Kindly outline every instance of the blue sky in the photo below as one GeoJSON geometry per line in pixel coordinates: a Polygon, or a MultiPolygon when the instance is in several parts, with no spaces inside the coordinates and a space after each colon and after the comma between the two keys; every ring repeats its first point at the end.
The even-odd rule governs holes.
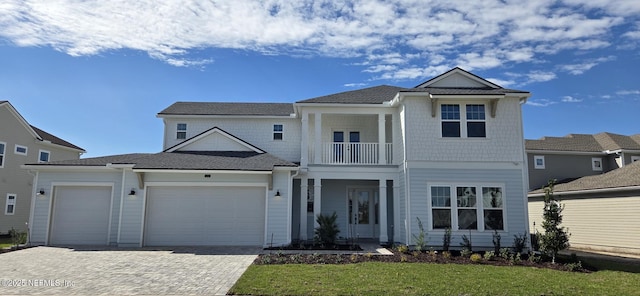
{"type": "Polygon", "coordinates": [[[523,108],[525,137],[562,136],[572,133],[596,133],[605,131],[628,135],[640,133],[640,2],[636,0],[496,1],[393,1],[229,1],[138,1],[4,0],[0,5],[0,100],[9,100],[30,123],[86,149],[85,157],[137,152],[159,152],[162,148],[162,121],[154,115],[176,101],[291,102],[328,94],[384,84],[412,87],[455,66],[459,66],[505,87],[530,91],[534,94],[523,108]]]}

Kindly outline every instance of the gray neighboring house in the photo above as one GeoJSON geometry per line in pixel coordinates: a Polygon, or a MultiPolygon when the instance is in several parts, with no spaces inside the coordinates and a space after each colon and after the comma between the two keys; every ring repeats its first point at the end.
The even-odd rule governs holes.
{"type": "MultiPolygon", "coordinates": [[[[599,175],[586,176],[567,183],[557,184],[554,189],[554,195],[560,198],[565,207],[563,214],[563,225],[567,227],[571,235],[570,240],[571,248],[620,254],[627,254],[640,255],[640,191],[640,161],[635,162],[599,175]]],[[[529,219],[532,225],[531,231],[541,231],[541,226],[544,194],[543,190],[539,189],[529,193],[529,219]]]]}
{"type": "Polygon", "coordinates": [[[6,234],[13,228],[22,231],[27,230],[27,223],[29,219],[32,197],[37,194],[33,187],[33,176],[29,171],[19,168],[26,163],[41,163],[60,160],[78,159],[85,150],[29,124],[8,101],[0,101],[0,234],[6,234]]]}
{"type": "Polygon", "coordinates": [[[592,135],[588,134],[572,134],[562,137],[545,137],[535,140],[526,140],[525,144],[529,167],[529,190],[542,188],[551,179],[555,179],[559,182],[564,182],[585,176],[601,174],[627,165],[640,159],[640,134],[628,136],[605,132],[592,135]]]}

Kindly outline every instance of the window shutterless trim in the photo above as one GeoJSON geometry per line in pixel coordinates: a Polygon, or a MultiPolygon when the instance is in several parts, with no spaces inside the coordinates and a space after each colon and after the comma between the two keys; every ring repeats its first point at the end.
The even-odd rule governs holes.
{"type": "Polygon", "coordinates": [[[6,196],[5,210],[4,213],[6,215],[13,215],[15,214],[16,206],[17,194],[12,193],[8,193],[6,196]],[[9,206],[11,206],[11,211],[9,211],[9,206]],[[13,197],[12,199],[10,198],[13,197]]]}
{"type": "Polygon", "coordinates": [[[38,158],[38,162],[41,163],[48,162],[50,161],[51,153],[50,151],[44,150],[39,150],[38,158]],[[42,155],[45,154],[47,155],[46,160],[42,160],[42,155]]]}
{"type": "Polygon", "coordinates": [[[20,155],[25,155],[25,157],[28,153],[28,148],[29,147],[17,144],[16,144],[14,149],[14,153],[20,155]],[[24,150],[24,152],[20,151],[17,150],[22,149],[24,150]]]}
{"type": "Polygon", "coordinates": [[[6,142],[1,142],[0,140],[0,144],[2,149],[0,149],[0,168],[3,168],[6,156],[6,142]]]}

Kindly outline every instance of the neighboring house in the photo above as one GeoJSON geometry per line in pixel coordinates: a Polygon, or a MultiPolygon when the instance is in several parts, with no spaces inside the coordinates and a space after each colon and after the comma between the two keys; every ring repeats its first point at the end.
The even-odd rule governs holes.
{"type": "Polygon", "coordinates": [[[8,101],[0,101],[0,234],[6,234],[13,228],[20,231],[26,231],[31,205],[31,200],[35,193],[33,183],[33,176],[27,171],[20,168],[24,163],[33,163],[72,159],[78,159],[85,150],[29,124],[8,101]]]}
{"type": "MultiPolygon", "coordinates": [[[[556,185],[554,189],[554,195],[560,198],[565,207],[563,214],[563,224],[571,234],[570,243],[572,248],[627,254],[640,255],[640,218],[638,214],[640,207],[640,161],[636,162],[600,175],[586,176],[570,182],[556,185]]],[[[531,231],[541,231],[544,191],[539,189],[529,193],[529,219],[533,225],[531,231]]]]}
{"type": "Polygon", "coordinates": [[[457,247],[463,235],[472,235],[474,248],[493,248],[492,235],[495,229],[506,239],[527,232],[527,172],[522,123],[521,106],[531,94],[525,91],[506,89],[459,68],[455,68],[413,88],[404,88],[384,85],[304,100],[294,103],[201,103],[177,102],[157,114],[164,122],[164,152],[151,154],[130,154],[23,166],[38,173],[34,187],[44,188],[45,194],[38,197],[33,210],[31,241],[35,244],[91,244],[129,246],[220,245],[241,245],[282,246],[294,241],[312,239],[316,215],[337,213],[341,238],[374,239],[384,244],[392,242],[415,244],[411,236],[419,231],[417,219],[422,221],[433,246],[440,246],[446,227],[453,230],[452,246],[457,247]]]}
{"type": "Polygon", "coordinates": [[[526,140],[526,148],[529,166],[529,190],[540,189],[547,184],[549,180],[555,179],[559,182],[565,182],[584,176],[601,174],[624,166],[640,159],[640,134],[627,136],[604,132],[593,135],[583,134],[572,134],[562,137],[544,137],[538,140],[526,140]]]}

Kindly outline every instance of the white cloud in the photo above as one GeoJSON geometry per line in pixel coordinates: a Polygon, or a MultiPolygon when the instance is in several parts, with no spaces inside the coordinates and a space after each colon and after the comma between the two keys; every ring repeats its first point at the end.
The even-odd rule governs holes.
{"type": "Polygon", "coordinates": [[[557,102],[546,99],[539,99],[537,100],[527,100],[526,106],[527,105],[528,105],[536,107],[546,107],[552,105],[557,104],[557,102]]]}
{"type": "Polygon", "coordinates": [[[544,82],[552,80],[556,78],[557,77],[555,73],[546,71],[532,71],[524,75],[527,77],[527,81],[524,83],[526,84],[538,82],[544,82]]]}
{"type": "Polygon", "coordinates": [[[367,85],[366,83],[348,83],[343,85],[346,87],[353,88],[359,88],[363,87],[367,85]]]}
{"type": "Polygon", "coordinates": [[[640,90],[620,90],[622,91],[617,91],[616,94],[621,95],[640,95],[640,90]]]}
{"type": "Polygon", "coordinates": [[[559,68],[564,71],[568,72],[573,75],[579,75],[589,70],[598,64],[614,60],[616,59],[615,56],[609,56],[607,57],[603,57],[596,59],[587,60],[582,63],[578,64],[574,64],[560,65],[559,68]]]}
{"type": "Polygon", "coordinates": [[[582,99],[578,99],[571,96],[564,96],[561,101],[563,102],[570,103],[576,103],[584,101],[582,99]]]}
{"type": "MultiPolygon", "coordinates": [[[[609,1],[605,0],[525,1],[466,1],[432,0],[427,3],[417,0],[340,0],[336,1],[238,0],[231,1],[143,0],[104,1],[100,0],[4,0],[0,5],[0,36],[18,46],[48,46],[73,56],[94,55],[113,50],[130,49],[145,52],[150,56],[176,66],[204,66],[213,60],[196,58],[193,51],[209,48],[243,49],[271,55],[350,57],[361,59],[366,72],[395,79],[412,79],[430,74],[431,69],[440,69],[449,64],[464,66],[467,70],[496,68],[515,63],[532,62],[563,51],[588,51],[609,46],[616,33],[614,29],[640,12],[640,2],[636,0],[609,1]]],[[[570,73],[584,72],[593,66],[594,61],[578,61],[566,66],[570,73]]],[[[630,38],[640,38],[640,25],[635,30],[621,33],[630,38]]],[[[556,77],[544,79],[539,76],[530,81],[547,81],[556,77]]]]}

